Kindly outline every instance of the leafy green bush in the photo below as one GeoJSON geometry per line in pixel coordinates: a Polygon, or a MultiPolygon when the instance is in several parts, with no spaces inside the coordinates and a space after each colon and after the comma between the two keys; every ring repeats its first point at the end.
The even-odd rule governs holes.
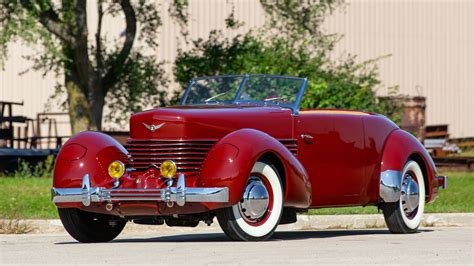
{"type": "Polygon", "coordinates": [[[44,178],[48,178],[52,176],[52,172],[54,167],[54,157],[52,156],[48,156],[45,161],[42,161],[34,165],[22,160],[19,160],[18,164],[19,166],[17,170],[10,176],[21,178],[37,177],[44,178]]]}
{"type": "Polygon", "coordinates": [[[226,74],[256,74],[260,73],[295,76],[308,78],[309,83],[302,101],[301,109],[310,108],[333,108],[354,109],[382,113],[397,121],[400,107],[395,101],[389,98],[378,99],[375,93],[376,88],[381,83],[378,78],[377,67],[374,60],[362,63],[356,63],[353,56],[335,63],[326,52],[311,52],[303,46],[295,46],[293,42],[283,37],[274,38],[267,42],[263,41],[263,37],[249,33],[244,36],[238,36],[232,39],[222,38],[220,32],[212,31],[208,40],[198,40],[193,43],[193,49],[185,52],[180,51],[175,62],[175,76],[178,82],[183,86],[193,77],[226,74]]]}

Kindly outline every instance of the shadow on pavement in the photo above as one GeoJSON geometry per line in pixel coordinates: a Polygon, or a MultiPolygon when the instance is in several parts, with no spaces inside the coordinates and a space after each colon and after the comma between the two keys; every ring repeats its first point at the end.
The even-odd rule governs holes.
{"type": "MultiPolygon", "coordinates": [[[[368,230],[328,230],[306,231],[278,231],[267,241],[280,241],[297,240],[325,238],[367,235],[385,235],[392,234],[386,229],[372,229],[368,230]]],[[[155,243],[164,242],[232,242],[222,233],[207,233],[201,234],[191,234],[171,235],[158,237],[142,238],[116,239],[108,244],[119,243],[138,243],[157,242],[155,243]]],[[[58,245],[67,244],[82,244],[77,242],[59,242],[58,245]]],[[[419,233],[431,232],[434,230],[425,230],[419,230],[419,233]]],[[[154,234],[150,231],[150,235],[154,234]]]]}

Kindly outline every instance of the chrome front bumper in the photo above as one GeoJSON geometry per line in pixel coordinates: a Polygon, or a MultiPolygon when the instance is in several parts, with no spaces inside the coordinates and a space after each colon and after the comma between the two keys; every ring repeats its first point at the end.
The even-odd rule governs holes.
{"type": "Polygon", "coordinates": [[[158,189],[143,189],[111,188],[91,187],[88,173],[84,175],[81,188],[52,188],[52,201],[55,203],[70,203],[79,202],[86,206],[90,206],[91,202],[133,201],[160,201],[168,203],[175,203],[181,207],[187,202],[228,202],[229,195],[227,187],[219,188],[193,188],[195,187],[186,188],[185,183],[185,178],[183,174],[179,174],[177,183],[175,187],[170,187],[158,189]]]}

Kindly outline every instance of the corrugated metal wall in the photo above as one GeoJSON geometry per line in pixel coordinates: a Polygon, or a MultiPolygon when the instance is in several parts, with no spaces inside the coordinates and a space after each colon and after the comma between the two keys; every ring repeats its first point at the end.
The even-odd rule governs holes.
{"type": "MultiPolygon", "coordinates": [[[[62,80],[62,76],[55,78],[54,74],[49,74],[44,77],[42,73],[31,70],[25,73],[24,72],[31,68],[31,63],[22,57],[29,56],[35,53],[33,49],[19,42],[9,45],[9,58],[5,65],[5,71],[0,71],[0,101],[4,101],[23,102],[23,106],[13,105],[13,115],[17,116],[21,115],[36,119],[37,113],[50,112],[66,112],[58,106],[64,100],[59,99],[55,100],[48,100],[54,93],[56,84],[62,80]]],[[[58,135],[65,136],[70,135],[69,117],[65,116],[57,116],[58,135]]],[[[48,132],[48,125],[44,124],[40,130],[45,133],[48,132]]],[[[20,125],[15,123],[15,127],[20,125]]],[[[15,134],[18,132],[15,129],[15,134]]]]}
{"type": "MultiPolygon", "coordinates": [[[[415,96],[426,96],[427,101],[426,116],[426,124],[449,124],[449,131],[452,137],[461,137],[474,136],[474,111],[472,107],[474,100],[474,1],[451,1],[447,0],[429,1],[400,1],[392,0],[374,1],[350,1],[343,12],[337,12],[327,20],[326,27],[329,32],[335,32],[345,34],[337,47],[338,52],[346,51],[352,54],[356,54],[361,61],[391,54],[389,58],[383,59],[379,62],[381,79],[386,86],[399,85],[400,93],[415,96]]],[[[387,90],[381,89],[379,94],[385,94],[387,90]]]]}
{"type": "MultiPolygon", "coordinates": [[[[398,1],[394,0],[376,1],[352,1],[345,7],[344,12],[337,12],[329,18],[325,26],[329,32],[342,33],[344,37],[337,47],[336,56],[345,51],[357,55],[361,61],[389,54],[392,56],[379,62],[381,78],[386,86],[400,85],[400,92],[409,95],[421,95],[427,97],[427,124],[449,124],[452,137],[474,136],[474,122],[471,104],[474,100],[474,15],[474,1],[398,1]]],[[[224,30],[224,36],[231,37],[262,25],[266,19],[258,0],[206,0],[190,0],[189,39],[206,38],[213,29],[224,30]],[[244,26],[235,31],[225,31],[224,20],[234,7],[237,20],[245,22],[244,26]]],[[[19,114],[35,117],[36,113],[45,111],[47,100],[54,91],[54,86],[57,80],[61,81],[62,77],[55,78],[52,74],[42,78],[40,73],[31,72],[18,77],[18,73],[28,68],[30,64],[21,57],[34,52],[29,48],[19,43],[10,46],[10,56],[4,71],[0,73],[0,100],[25,101],[25,106],[16,108],[19,114]]],[[[163,24],[160,30],[159,42],[160,46],[157,52],[159,60],[174,61],[177,47],[185,49],[189,48],[179,36],[180,28],[169,19],[168,7],[171,0],[160,1],[163,24]]],[[[105,29],[110,36],[117,37],[123,29],[123,22],[119,19],[107,19],[105,29]]],[[[95,29],[95,7],[89,4],[90,17],[88,21],[93,33],[95,29]]],[[[49,111],[57,111],[58,107],[54,102],[49,111]]],[[[69,134],[69,129],[65,126],[60,134],[69,134]]],[[[171,63],[167,63],[166,70],[171,71],[171,63]]],[[[385,94],[386,90],[382,89],[378,93],[385,94]]]]}

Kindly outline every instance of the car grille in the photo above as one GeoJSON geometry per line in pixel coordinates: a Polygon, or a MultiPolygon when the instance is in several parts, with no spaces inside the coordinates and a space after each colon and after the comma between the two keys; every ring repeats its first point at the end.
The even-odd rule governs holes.
{"type": "Polygon", "coordinates": [[[203,162],[207,154],[216,141],[217,140],[129,140],[126,146],[132,157],[131,166],[139,171],[145,171],[150,165],[154,164],[159,167],[164,160],[172,160],[176,163],[179,172],[186,174],[193,174],[198,173],[203,162]]]}
{"type": "MultiPolygon", "coordinates": [[[[188,175],[198,174],[208,152],[217,141],[218,140],[129,140],[126,145],[127,150],[129,151],[132,159],[131,162],[131,167],[139,171],[144,171],[152,165],[156,165],[158,167],[166,160],[171,160],[175,162],[178,168],[178,171],[188,175]]],[[[290,139],[279,140],[284,145],[296,156],[297,148],[297,144],[296,140],[290,139]]]]}

